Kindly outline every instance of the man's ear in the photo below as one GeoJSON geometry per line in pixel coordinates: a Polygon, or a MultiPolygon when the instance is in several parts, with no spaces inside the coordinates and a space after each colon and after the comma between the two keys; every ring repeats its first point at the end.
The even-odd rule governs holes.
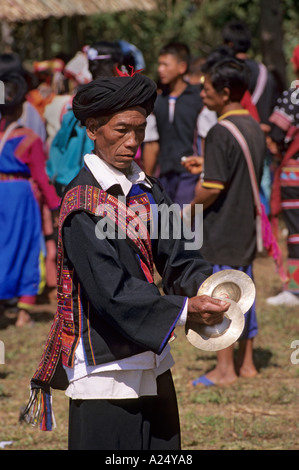
{"type": "Polygon", "coordinates": [[[98,128],[98,120],[94,118],[88,118],[86,121],[86,131],[89,138],[94,141],[96,138],[96,132],[98,128]]]}
{"type": "Polygon", "coordinates": [[[227,103],[230,101],[231,97],[231,90],[228,88],[226,87],[222,89],[223,100],[227,103]]]}
{"type": "Polygon", "coordinates": [[[185,75],[186,74],[188,69],[188,65],[186,61],[180,61],[178,64],[178,68],[179,72],[181,75],[185,75]]]}

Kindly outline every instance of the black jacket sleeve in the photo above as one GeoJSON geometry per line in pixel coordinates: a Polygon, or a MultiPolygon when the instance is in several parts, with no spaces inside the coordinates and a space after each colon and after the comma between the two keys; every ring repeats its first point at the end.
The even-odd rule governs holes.
{"type": "Polygon", "coordinates": [[[186,301],[185,296],[170,295],[163,296],[155,284],[148,282],[140,266],[140,260],[137,254],[128,244],[126,240],[98,239],[95,234],[95,228],[98,218],[82,212],[70,216],[66,221],[63,232],[63,241],[66,254],[76,272],[80,283],[99,318],[109,325],[126,339],[140,346],[142,350],[151,350],[159,354],[167,342],[181,313],[186,301]]]}
{"type": "MultiPolygon", "coordinates": [[[[173,225],[175,219],[171,218],[169,236],[166,240],[161,235],[161,227],[159,228],[157,240],[153,240],[153,256],[155,265],[163,280],[164,296],[156,285],[148,281],[141,267],[139,255],[126,240],[121,240],[117,237],[100,239],[96,235],[96,225],[100,218],[84,212],[78,212],[71,215],[66,219],[63,229],[63,241],[65,252],[75,271],[80,283],[98,318],[100,326],[101,321],[107,324],[129,343],[133,343],[143,350],[150,350],[159,354],[167,342],[182,312],[188,296],[196,295],[198,288],[207,276],[211,274],[211,266],[200,255],[199,250],[187,250],[184,236],[177,238],[173,237],[173,225]]],[[[154,184],[155,200],[159,203],[165,203],[165,207],[171,203],[158,186],[154,184]]],[[[181,224],[179,214],[175,214],[179,219],[175,223],[181,224]]],[[[101,335],[101,325],[98,330],[101,335]]]]}

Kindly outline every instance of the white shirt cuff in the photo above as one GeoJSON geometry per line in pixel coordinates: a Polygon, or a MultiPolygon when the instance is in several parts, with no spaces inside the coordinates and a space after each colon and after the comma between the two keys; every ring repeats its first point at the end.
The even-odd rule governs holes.
{"type": "Polygon", "coordinates": [[[184,326],[186,324],[188,311],[188,300],[187,298],[181,315],[176,324],[176,326],[184,326]]]}

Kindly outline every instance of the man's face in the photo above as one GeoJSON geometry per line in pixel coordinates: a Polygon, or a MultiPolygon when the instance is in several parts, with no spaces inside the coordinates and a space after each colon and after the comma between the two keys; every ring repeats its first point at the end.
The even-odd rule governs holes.
{"type": "Polygon", "coordinates": [[[166,54],[160,56],[158,60],[158,71],[160,82],[164,85],[168,85],[186,72],[187,67],[185,62],[179,61],[177,59],[174,55],[170,54],[166,54]]]}
{"type": "Polygon", "coordinates": [[[93,130],[92,119],[87,123],[87,134],[95,143],[95,153],[105,161],[119,170],[123,171],[129,167],[134,159],[138,149],[144,138],[146,123],[146,113],[144,109],[140,107],[136,107],[123,111],[119,112],[105,118],[103,124],[99,127],[93,130]]]}
{"type": "Polygon", "coordinates": [[[208,75],[205,78],[204,84],[203,88],[201,92],[201,96],[203,100],[203,102],[207,107],[209,109],[217,112],[217,114],[221,114],[223,108],[227,102],[226,99],[227,94],[223,90],[219,92],[214,88],[208,75]]]}

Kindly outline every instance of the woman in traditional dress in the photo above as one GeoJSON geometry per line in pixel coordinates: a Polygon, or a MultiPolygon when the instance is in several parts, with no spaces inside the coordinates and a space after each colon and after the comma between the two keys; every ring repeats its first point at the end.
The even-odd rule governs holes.
{"type": "Polygon", "coordinates": [[[275,171],[271,199],[271,213],[273,220],[273,224],[277,226],[278,218],[279,214],[281,214],[287,230],[287,255],[286,264],[288,277],[288,281],[282,287],[282,291],[266,300],[268,304],[277,306],[282,305],[299,306],[299,98],[299,43],[294,49],[292,58],[293,70],[296,79],[291,84],[290,88],[284,91],[279,99],[270,118],[271,128],[268,138],[268,145],[278,163],[278,167],[275,171]]]}
{"type": "Polygon", "coordinates": [[[4,85],[5,104],[0,104],[0,210],[0,299],[5,302],[11,299],[17,299],[18,315],[16,325],[21,326],[31,321],[29,311],[34,303],[41,285],[42,230],[41,221],[41,215],[38,201],[44,201],[52,211],[58,209],[60,201],[53,186],[50,185],[45,170],[45,156],[41,139],[30,129],[20,126],[18,121],[22,113],[22,109],[27,89],[25,79],[19,74],[13,73],[0,77],[1,81],[4,85]]]}

